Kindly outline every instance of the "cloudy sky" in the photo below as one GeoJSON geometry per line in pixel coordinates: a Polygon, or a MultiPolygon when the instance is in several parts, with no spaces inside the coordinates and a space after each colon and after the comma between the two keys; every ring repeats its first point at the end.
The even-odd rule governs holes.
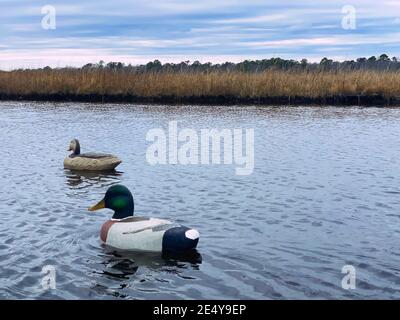
{"type": "Polygon", "coordinates": [[[119,61],[136,64],[158,59],[164,62],[176,62],[184,60],[207,62],[240,61],[246,59],[256,59],[277,56],[296,59],[307,58],[312,61],[318,61],[325,56],[340,60],[386,53],[392,56],[400,56],[400,0],[361,0],[345,1],[309,0],[297,1],[281,0],[277,1],[263,0],[109,0],[45,0],[0,0],[0,69],[9,69],[22,67],[61,66],[70,65],[79,66],[89,62],[107,61],[119,61]],[[47,4],[56,8],[55,29],[43,28],[43,20],[48,27],[51,21],[42,10],[47,4]],[[343,6],[354,6],[356,15],[355,28],[343,28],[343,17],[347,27],[351,26],[343,10],[343,6]]]}

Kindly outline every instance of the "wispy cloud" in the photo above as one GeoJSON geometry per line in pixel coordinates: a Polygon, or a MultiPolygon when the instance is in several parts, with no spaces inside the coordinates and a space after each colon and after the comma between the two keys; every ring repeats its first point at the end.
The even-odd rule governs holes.
{"type": "Polygon", "coordinates": [[[285,14],[274,14],[270,15],[252,16],[248,17],[236,18],[228,19],[216,20],[215,23],[229,24],[233,24],[260,23],[266,23],[277,22],[290,19],[289,18],[289,16],[285,14]]]}

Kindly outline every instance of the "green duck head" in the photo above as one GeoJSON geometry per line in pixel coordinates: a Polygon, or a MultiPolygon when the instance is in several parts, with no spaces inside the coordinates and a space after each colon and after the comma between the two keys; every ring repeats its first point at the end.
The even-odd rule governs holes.
{"type": "Polygon", "coordinates": [[[134,213],[134,202],[133,197],[131,193],[128,188],[122,185],[115,185],[108,188],[104,198],[98,203],[87,210],[91,211],[95,211],[103,208],[107,208],[112,210],[115,212],[111,219],[122,219],[132,217],[134,213]]]}

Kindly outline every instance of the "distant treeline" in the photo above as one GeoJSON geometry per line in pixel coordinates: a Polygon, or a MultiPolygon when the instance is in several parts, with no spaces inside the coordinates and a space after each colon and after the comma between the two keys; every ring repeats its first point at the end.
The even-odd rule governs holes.
{"type": "MultiPolygon", "coordinates": [[[[190,73],[227,72],[237,72],[256,73],[268,70],[297,71],[352,71],[363,70],[386,71],[395,71],[400,70],[400,58],[394,57],[389,57],[386,53],[379,56],[362,57],[355,60],[335,61],[324,57],[319,63],[309,62],[306,58],[299,61],[291,59],[274,58],[258,60],[247,60],[237,63],[227,62],[219,64],[213,64],[210,62],[205,63],[185,61],[178,63],[166,63],[162,64],[159,60],[155,60],[144,65],[136,65],[126,64],[119,62],[113,62],[105,63],[103,60],[98,63],[89,63],[78,69],[86,70],[97,69],[120,70],[138,73],[155,72],[177,73],[186,72],[190,73]]],[[[51,67],[45,67],[44,70],[51,70],[51,67]]]]}
{"type": "Polygon", "coordinates": [[[339,62],[324,58],[318,63],[310,63],[304,59],[299,61],[276,58],[252,61],[248,60],[238,63],[228,63],[216,64],[185,61],[177,64],[169,63],[163,64],[158,60],[142,65],[133,66],[117,62],[88,64],[80,68],[65,67],[61,68],[24,69],[9,71],[0,71],[0,100],[12,99],[67,101],[112,102],[175,103],[234,104],[292,104],[379,105],[400,105],[400,61],[383,54],[378,57],[360,58],[354,61],[339,62]]]}

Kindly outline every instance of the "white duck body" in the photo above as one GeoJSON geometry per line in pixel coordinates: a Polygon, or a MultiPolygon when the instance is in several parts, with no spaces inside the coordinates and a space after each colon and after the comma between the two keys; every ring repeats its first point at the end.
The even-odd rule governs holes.
{"type": "Polygon", "coordinates": [[[199,238],[199,234],[197,230],[178,225],[166,220],[154,218],[150,218],[135,216],[121,220],[109,220],[103,224],[100,234],[101,240],[107,245],[116,249],[133,251],[156,252],[175,252],[189,250],[196,248],[199,238]]]}
{"type": "Polygon", "coordinates": [[[71,155],[64,159],[64,167],[68,169],[74,170],[85,171],[103,171],[112,170],[116,168],[122,161],[117,157],[113,155],[109,154],[93,153],[88,153],[80,154],[80,145],[78,139],[73,139],[70,144],[68,151],[74,151],[71,155]]]}

